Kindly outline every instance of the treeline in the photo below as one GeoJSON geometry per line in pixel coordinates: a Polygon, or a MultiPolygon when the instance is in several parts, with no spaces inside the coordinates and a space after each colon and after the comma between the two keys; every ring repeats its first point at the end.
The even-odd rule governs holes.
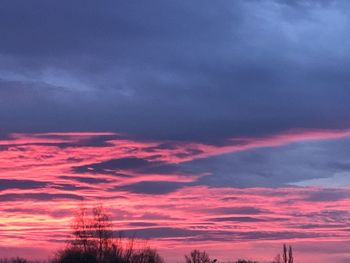
{"type": "MultiPolygon", "coordinates": [[[[56,253],[52,260],[47,261],[47,263],[165,263],[163,259],[155,249],[145,245],[141,246],[132,238],[125,239],[120,236],[116,239],[110,218],[101,205],[92,209],[91,214],[86,208],[82,208],[77,211],[72,226],[72,236],[68,241],[66,247],[56,253]]],[[[184,256],[184,263],[217,263],[218,259],[212,259],[206,251],[193,250],[190,254],[184,256]]],[[[283,245],[282,255],[278,254],[271,263],[294,263],[294,259],[292,247],[283,245]]],[[[13,258],[11,259],[0,259],[0,263],[41,263],[19,258],[13,258]]],[[[241,259],[230,263],[257,263],[259,262],[241,259]]]]}

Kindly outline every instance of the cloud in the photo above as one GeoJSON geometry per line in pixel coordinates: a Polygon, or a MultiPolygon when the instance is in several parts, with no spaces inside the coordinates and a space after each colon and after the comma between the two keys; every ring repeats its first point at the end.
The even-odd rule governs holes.
{"type": "Polygon", "coordinates": [[[257,215],[262,214],[268,212],[255,207],[239,206],[237,207],[218,207],[211,210],[206,210],[206,212],[211,212],[217,214],[238,214],[253,215],[257,215]]]}
{"type": "Polygon", "coordinates": [[[155,1],[148,5],[119,1],[108,1],[102,6],[90,1],[71,3],[64,1],[50,5],[43,0],[30,5],[7,1],[3,4],[0,16],[0,32],[4,39],[0,45],[0,53],[3,60],[0,64],[1,92],[2,129],[7,132],[60,131],[115,131],[127,133],[142,139],[168,139],[180,141],[196,141],[219,144],[230,138],[267,136],[293,129],[348,129],[349,106],[347,47],[348,18],[346,12],[348,5],[346,1],[293,1],[293,4],[275,0],[260,1],[218,1],[214,4],[210,1],[194,1],[190,3],[173,3],[169,1],[155,1]],[[22,18],[14,20],[13,12],[22,18]],[[16,28],[15,34],[7,28],[16,28]]]}
{"type": "Polygon", "coordinates": [[[83,200],[83,197],[80,196],[76,194],[59,194],[39,193],[24,193],[20,194],[11,193],[7,194],[1,194],[0,197],[0,201],[2,202],[17,201],[29,200],[46,201],[54,200],[59,199],[83,200]]]}
{"type": "Polygon", "coordinates": [[[154,223],[142,222],[132,222],[128,224],[130,225],[128,226],[133,227],[153,227],[158,225],[154,223]]]}
{"type": "Polygon", "coordinates": [[[102,178],[87,177],[69,176],[60,176],[60,178],[65,179],[76,181],[89,184],[95,184],[106,183],[111,182],[108,179],[102,178]]]}
{"type": "Polygon", "coordinates": [[[114,190],[124,191],[128,191],[133,193],[148,194],[168,194],[188,185],[189,184],[176,182],[156,181],[142,181],[137,183],[115,187],[114,190]]]}
{"type": "Polygon", "coordinates": [[[102,162],[80,167],[75,168],[75,171],[79,172],[90,171],[95,171],[122,170],[136,170],[146,168],[152,166],[152,162],[149,161],[144,159],[133,157],[128,157],[126,158],[114,159],[102,162]]]}
{"type": "Polygon", "coordinates": [[[209,219],[210,221],[217,222],[224,222],[228,221],[233,222],[242,222],[246,223],[253,222],[263,222],[267,220],[265,220],[260,218],[250,217],[219,217],[217,218],[213,218],[209,219]]]}
{"type": "Polygon", "coordinates": [[[319,202],[329,202],[343,200],[350,199],[350,195],[349,191],[345,190],[337,189],[325,189],[322,191],[318,192],[314,192],[310,194],[308,198],[306,198],[306,201],[319,202]]]}
{"type": "Polygon", "coordinates": [[[0,235],[10,245],[31,244],[32,240],[22,239],[29,234],[49,246],[61,242],[68,229],[56,229],[69,219],[69,213],[83,198],[89,207],[98,200],[103,201],[116,217],[118,226],[130,233],[140,227],[141,237],[156,237],[169,247],[177,247],[181,240],[221,246],[228,241],[270,241],[269,246],[289,240],[297,243],[303,240],[310,251],[312,242],[328,242],[336,255],[331,261],[341,262],[347,232],[345,228],[349,198],[347,189],[328,189],[349,186],[349,98],[349,3],[345,0],[290,1],[280,0],[245,1],[204,0],[176,1],[159,0],[143,2],[106,0],[103,5],[93,1],[35,1],[3,0],[0,11],[0,124],[0,212],[13,206],[18,212],[7,210],[1,219],[2,224],[0,235]],[[16,233],[11,232],[8,221],[16,224],[16,233]],[[40,214],[27,210],[29,205],[34,210],[46,208],[40,214]],[[199,198],[206,207],[198,207],[199,198]]]}
{"type": "Polygon", "coordinates": [[[127,237],[134,237],[145,239],[155,238],[184,237],[196,236],[201,234],[205,231],[193,230],[179,228],[163,227],[158,227],[156,228],[152,227],[154,228],[133,229],[132,229],[121,230],[121,233],[127,237]]]}
{"type": "Polygon", "coordinates": [[[114,171],[127,170],[135,170],[146,167],[150,165],[148,161],[143,159],[130,157],[126,157],[128,158],[115,159],[102,162],[78,167],[74,167],[74,171],[79,173],[90,172],[110,173],[114,171]]]}
{"type": "Polygon", "coordinates": [[[4,179],[0,179],[0,191],[6,190],[9,189],[29,189],[44,188],[46,187],[48,183],[46,182],[37,181],[31,180],[20,180],[4,179]]]}
{"type": "Polygon", "coordinates": [[[229,153],[191,161],[182,164],[182,169],[189,172],[196,173],[201,173],[205,172],[209,174],[198,179],[197,183],[215,186],[249,187],[260,186],[270,186],[274,187],[291,185],[308,186],[313,186],[317,185],[323,187],[329,186],[328,182],[336,178],[339,178],[331,184],[336,187],[340,187],[349,185],[347,160],[350,153],[348,149],[349,143],[349,138],[341,138],[337,140],[307,141],[296,142],[278,147],[265,147],[248,149],[244,151],[229,153]]]}

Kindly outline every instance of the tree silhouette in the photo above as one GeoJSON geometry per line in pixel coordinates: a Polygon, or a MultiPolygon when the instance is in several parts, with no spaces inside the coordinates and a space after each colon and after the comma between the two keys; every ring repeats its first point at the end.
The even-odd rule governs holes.
{"type": "Polygon", "coordinates": [[[212,263],[217,261],[216,259],[212,260],[211,260],[209,256],[205,251],[194,250],[192,251],[191,251],[190,255],[185,255],[185,257],[186,263],[212,263]]]}
{"type": "Polygon", "coordinates": [[[72,226],[72,233],[73,237],[67,248],[59,252],[53,263],[165,263],[159,255],[157,251],[148,247],[144,247],[138,250],[134,249],[134,239],[129,239],[129,242],[125,246],[120,235],[119,239],[114,238],[113,231],[112,222],[106,210],[101,205],[92,209],[90,214],[87,209],[83,207],[80,208],[75,215],[72,226]]]}
{"type": "Polygon", "coordinates": [[[289,254],[288,252],[289,256],[288,263],[293,263],[294,261],[293,251],[291,246],[289,246],[289,254]]]}
{"type": "Polygon", "coordinates": [[[285,244],[283,244],[283,263],[293,263],[294,261],[293,251],[291,246],[290,245],[288,249],[287,250],[287,245],[285,244]]]}
{"type": "Polygon", "coordinates": [[[131,257],[130,263],[164,263],[164,261],[159,255],[156,250],[149,248],[145,248],[134,253],[131,257]]]}
{"type": "Polygon", "coordinates": [[[74,237],[74,238],[71,243],[73,246],[82,251],[85,253],[90,252],[93,246],[92,241],[92,235],[90,221],[88,214],[88,212],[86,208],[82,206],[75,214],[75,216],[74,220],[72,224],[72,233],[74,237]]]}
{"type": "Polygon", "coordinates": [[[112,247],[111,247],[113,243],[113,235],[112,224],[108,215],[104,210],[102,206],[98,206],[98,207],[93,208],[93,218],[91,224],[91,229],[95,240],[99,258],[102,259],[104,251],[107,251],[114,248],[112,247]]]}
{"type": "Polygon", "coordinates": [[[287,248],[286,244],[283,244],[283,263],[288,263],[288,261],[287,248]]]}

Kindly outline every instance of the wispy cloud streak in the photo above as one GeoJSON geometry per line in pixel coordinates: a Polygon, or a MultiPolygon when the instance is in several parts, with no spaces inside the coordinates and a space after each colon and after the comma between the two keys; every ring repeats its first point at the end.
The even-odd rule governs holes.
{"type": "Polygon", "coordinates": [[[246,188],[216,187],[200,183],[199,178],[210,175],[206,173],[188,173],[179,167],[184,163],[190,164],[193,160],[264,147],[276,147],[295,142],[315,140],[333,140],[350,136],[350,131],[306,131],[290,132],[264,138],[242,138],[229,140],[226,145],[207,145],[199,143],[183,143],[168,141],[141,141],[133,140],[124,135],[112,133],[59,133],[37,134],[14,134],[0,142],[0,209],[1,213],[0,250],[5,252],[4,247],[30,247],[33,241],[49,250],[61,246],[67,237],[73,212],[82,201],[87,207],[101,202],[110,208],[116,228],[128,235],[136,234],[139,238],[151,238],[155,244],[165,251],[169,246],[181,249],[184,243],[218,249],[218,244],[256,242],[264,241],[276,244],[286,241],[291,242],[345,242],[350,229],[347,208],[350,203],[350,191],[346,189],[336,190],[313,187],[283,187],[277,188],[255,187],[246,188]]]}

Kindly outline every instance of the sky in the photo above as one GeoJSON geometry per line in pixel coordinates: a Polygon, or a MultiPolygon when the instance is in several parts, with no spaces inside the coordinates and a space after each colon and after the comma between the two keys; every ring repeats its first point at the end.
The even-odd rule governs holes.
{"type": "Polygon", "coordinates": [[[35,258],[48,258],[55,250],[65,246],[74,212],[82,204],[87,207],[102,203],[111,215],[115,228],[128,236],[135,235],[157,249],[169,263],[182,262],[184,254],[195,248],[206,250],[214,257],[224,260],[250,258],[267,262],[280,252],[283,243],[292,244],[297,262],[317,261],[342,263],[350,261],[350,99],[350,2],[346,0],[177,0],[124,1],[120,0],[93,1],[89,0],[38,0],[34,1],[0,0],[0,255],[17,255],[35,258]]]}

